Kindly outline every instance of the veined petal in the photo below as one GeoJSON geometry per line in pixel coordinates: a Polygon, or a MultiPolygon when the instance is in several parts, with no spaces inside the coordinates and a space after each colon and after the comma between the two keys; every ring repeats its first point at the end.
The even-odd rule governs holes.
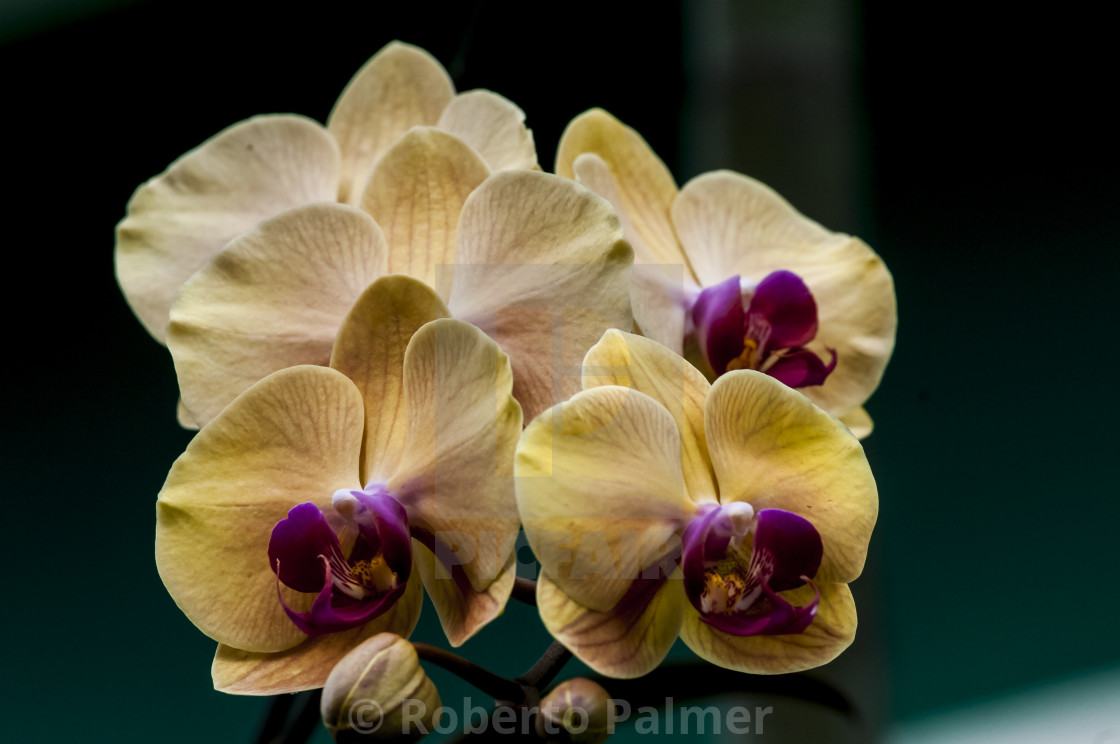
{"type": "Polygon", "coordinates": [[[457,239],[455,277],[449,306],[455,317],[468,321],[494,338],[509,356],[514,370],[514,395],[523,406],[527,420],[579,388],[578,368],[587,350],[610,328],[631,329],[632,321],[627,293],[632,255],[609,203],[570,180],[534,171],[504,171],[493,175],[466,200],[461,217],[457,239]]]}
{"type": "Polygon", "coordinates": [[[237,235],[266,219],[301,204],[335,200],[339,176],[339,149],[332,136],[317,123],[301,116],[259,116],[229,127],[171,164],[165,172],[139,187],[129,202],[127,216],[118,224],[115,260],[118,281],[131,308],[146,328],[161,344],[165,342],[170,307],[181,286],[237,235]]]}
{"type": "Polygon", "coordinates": [[[292,209],[239,236],[184,285],[172,309],[167,341],[174,360],[184,403],[194,420],[203,426],[246,388],[274,371],[300,364],[327,365],[337,330],[356,299],[369,284],[386,270],[386,242],[378,225],[362,211],[339,204],[315,204],[292,209]]]}
{"type": "Polygon", "coordinates": [[[392,275],[377,280],[361,294],[340,328],[330,359],[331,366],[347,375],[361,392],[365,402],[365,444],[363,448],[361,473],[363,485],[372,481],[387,481],[401,459],[407,434],[407,405],[404,387],[404,367],[405,351],[415,332],[426,323],[449,315],[445,305],[430,287],[411,277],[392,275]]]}
{"type": "Polygon", "coordinates": [[[459,565],[453,565],[448,569],[429,548],[414,539],[413,552],[416,561],[414,570],[419,572],[429,596],[439,616],[444,633],[453,647],[460,646],[503,612],[512,592],[516,571],[515,554],[510,550],[505,564],[497,576],[481,591],[474,590],[464,574],[457,576],[459,565]]]}
{"type": "MultiPolygon", "coordinates": [[[[627,238],[643,246],[643,252],[656,263],[689,264],[680,247],[670,217],[670,210],[677,193],[677,187],[669,171],[638,133],[601,109],[592,109],[578,116],[569,123],[561,138],[556,159],[556,173],[569,179],[576,176],[575,162],[584,154],[595,154],[608,168],[614,184],[613,192],[603,193],[626,218],[634,232],[627,231],[627,238]]],[[[581,168],[579,174],[593,188],[607,184],[599,167],[591,163],[586,171],[581,168]]]]}
{"type": "Polygon", "coordinates": [[[360,628],[309,638],[296,647],[276,653],[250,652],[223,644],[219,644],[212,666],[213,681],[216,690],[232,694],[253,695],[277,695],[322,687],[334,665],[353,648],[367,638],[382,632],[390,632],[407,639],[418,621],[423,602],[422,582],[415,570],[408,582],[404,595],[385,613],[360,628]]]}
{"type": "Polygon", "coordinates": [[[472,90],[454,96],[441,115],[437,127],[458,137],[479,153],[493,171],[518,168],[525,169],[539,169],[532,132],[524,125],[525,115],[520,108],[500,95],[484,90],[472,90]]]}
{"type": "MultiPolygon", "coordinates": [[[[777,674],[801,671],[823,665],[838,656],[854,639],[857,621],[855,607],[851,592],[846,584],[824,584],[820,587],[820,603],[812,623],[800,634],[737,636],[721,632],[703,621],[697,611],[689,605],[686,609],[680,638],[701,658],[722,667],[755,674],[777,674]]],[[[814,590],[807,585],[799,589],[783,592],[780,596],[795,606],[806,606],[813,600],[814,590]]]]}
{"type": "Polygon", "coordinates": [[[750,503],[756,513],[768,508],[784,509],[808,520],[820,534],[825,554],[816,578],[820,583],[852,581],[861,572],[878,508],[877,488],[861,446],[842,423],[825,413],[804,396],[763,373],[736,370],[719,378],[713,385],[706,401],[705,422],[708,445],[723,504],[741,500],[750,503]]]}
{"type": "Polygon", "coordinates": [[[585,357],[583,383],[585,390],[609,384],[632,388],[648,395],[665,407],[676,423],[681,439],[680,459],[688,493],[693,501],[718,500],[718,493],[707,448],[704,426],[704,406],[710,385],[701,373],[679,356],[660,344],[646,338],[610,329],[585,357]]]}
{"type": "Polygon", "coordinates": [[[384,154],[373,171],[361,199],[361,207],[375,218],[385,232],[389,246],[388,271],[412,276],[435,288],[445,300],[450,293],[452,276],[451,265],[455,263],[455,242],[456,228],[464,202],[470,193],[489,176],[490,170],[480,156],[460,139],[437,129],[418,127],[408,132],[384,154]]]}
{"type": "Polygon", "coordinates": [[[276,577],[269,565],[268,546],[273,528],[296,503],[311,502],[327,509],[335,489],[356,487],[363,417],[360,394],[343,375],[326,368],[304,366],[281,371],[258,383],[197,434],[173,466],[157,502],[156,559],[160,576],[176,603],[202,631],[217,641],[250,651],[273,652],[293,647],[306,637],[289,620],[276,596],[276,577]]]}
{"type": "Polygon", "coordinates": [[[454,94],[453,84],[440,63],[421,48],[393,41],[377,53],[355,74],[342,93],[328,119],[328,129],[337,138],[342,154],[342,174],[338,200],[356,205],[377,161],[396,139],[414,126],[430,126],[435,124],[454,94]]]}
{"type": "Polygon", "coordinates": [[[687,493],[680,463],[681,439],[677,425],[665,407],[641,391],[605,385],[582,392],[537,418],[527,427],[518,446],[516,465],[518,506],[530,546],[541,563],[542,573],[554,580],[563,592],[587,609],[606,612],[615,607],[637,577],[656,571],[661,560],[681,548],[677,532],[695,508],[687,493]]]}
{"type": "Polygon", "coordinates": [[[760,274],[759,252],[780,259],[785,252],[810,251],[814,245],[831,242],[835,235],[798,212],[781,196],[759,181],[731,171],[716,171],[697,176],[684,186],[672,205],[672,221],[701,285],[711,286],[736,273],[759,281],[771,271],[785,268],[801,275],[797,267],[778,265],[760,274]]]}
{"type": "Polygon", "coordinates": [[[830,232],[796,212],[787,202],[763,184],[738,174],[722,171],[699,176],[684,187],[673,208],[674,223],[704,285],[714,284],[735,273],[756,282],[778,269],[793,272],[805,282],[817,303],[819,332],[807,347],[823,360],[829,358],[829,349],[837,352],[838,364],[824,384],[801,391],[833,415],[845,414],[864,403],[877,387],[894,346],[897,312],[892,276],[878,255],[858,238],[830,232]]]}
{"type": "Polygon", "coordinates": [[[605,611],[594,611],[582,606],[562,591],[556,583],[543,574],[538,578],[537,591],[538,609],[542,620],[549,632],[578,658],[597,672],[615,678],[632,678],[644,675],[656,668],[664,659],[678,636],[688,603],[684,596],[678,571],[675,575],[657,582],[648,580],[615,608],[605,611]]]}
{"type": "Polygon", "coordinates": [[[436,320],[417,331],[407,349],[404,362],[404,384],[408,409],[408,434],[405,447],[387,487],[406,508],[414,537],[418,529],[432,534],[436,543],[428,548],[439,550],[438,545],[456,546],[453,557],[477,592],[483,591],[496,579],[512,553],[519,527],[511,466],[522,423],[520,407],[511,395],[512,377],[508,358],[493,341],[475,327],[453,319],[436,320]]]}

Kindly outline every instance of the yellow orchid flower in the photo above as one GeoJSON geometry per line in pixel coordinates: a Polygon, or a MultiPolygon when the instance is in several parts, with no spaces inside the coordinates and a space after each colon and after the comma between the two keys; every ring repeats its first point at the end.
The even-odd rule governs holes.
{"type": "Polygon", "coordinates": [[[415,129],[398,141],[379,162],[365,194],[374,214],[347,205],[313,204],[286,211],[239,236],[185,283],[172,308],[168,339],[184,404],[193,420],[204,425],[245,389],[271,372],[298,364],[326,364],[340,323],[363,289],[378,277],[396,272],[411,275],[434,287],[451,315],[483,329],[512,359],[515,395],[530,417],[579,389],[578,370],[582,357],[606,329],[631,326],[627,286],[632,254],[609,202],[572,181],[538,171],[520,170],[489,174],[477,156],[454,137],[429,129],[415,129]]]}
{"type": "Polygon", "coordinates": [[[529,542],[542,565],[537,594],[540,616],[551,634],[597,672],[616,677],[639,677],[659,665],[678,635],[698,655],[720,666],[755,673],[789,673],[827,663],[853,641],[857,616],[848,583],[860,575],[877,513],[877,489],[860,443],[842,423],[772,377],[750,370],[731,371],[710,384],[702,373],[666,347],[643,337],[611,330],[586,354],[583,391],[530,422],[518,445],[515,469],[518,505],[529,542]]]}
{"type": "Polygon", "coordinates": [[[337,660],[366,637],[385,631],[407,636],[416,624],[425,585],[451,644],[461,644],[502,611],[515,582],[513,546],[519,529],[510,465],[523,417],[513,396],[509,359],[481,330],[447,316],[446,306],[427,285],[405,276],[379,278],[360,296],[339,332],[330,367],[298,366],[273,373],[248,389],[199,432],[173,466],[157,501],[156,559],[161,579],[180,608],[203,632],[220,643],[212,670],[216,689],[243,694],[274,694],[321,686],[337,660]]]}
{"type": "MultiPolygon", "coordinates": [[[[146,329],[160,342],[165,343],[170,307],[182,284],[237,235],[290,208],[328,200],[357,205],[376,162],[404,134],[415,126],[435,127],[463,142],[485,165],[486,171],[538,167],[532,133],[524,126],[524,113],[509,101],[484,89],[457,94],[447,73],[431,55],[413,46],[394,41],[375,54],[355,75],[336,102],[325,127],[308,118],[294,115],[260,115],[229,127],[171,164],[165,172],[139,187],[129,203],[127,215],[117,228],[116,273],[127,301],[146,329]]],[[[390,261],[390,273],[400,272],[390,261]]]]}
{"type": "Polygon", "coordinates": [[[635,321],[642,334],[688,356],[712,378],[732,369],[758,369],[800,390],[827,411],[841,418],[861,438],[871,433],[872,421],[862,406],[877,387],[894,346],[897,317],[892,277],[879,257],[860,239],[829,231],[805,217],[763,183],[731,171],[715,171],[695,177],[679,190],[666,167],[638,134],[603,110],[591,110],[573,119],[562,136],[557,155],[557,174],[576,179],[607,198],[617,209],[636,256],[631,291],[635,321]]]}

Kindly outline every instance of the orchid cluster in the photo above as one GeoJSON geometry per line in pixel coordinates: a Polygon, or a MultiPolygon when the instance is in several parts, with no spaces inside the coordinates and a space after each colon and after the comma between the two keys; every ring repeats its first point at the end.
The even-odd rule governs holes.
{"type": "Polygon", "coordinates": [[[122,292],[141,323],[171,353],[180,389],[179,422],[198,432],[171,468],[157,501],[156,562],[167,591],[190,620],[218,644],[211,673],[218,691],[265,696],[323,688],[323,721],[338,735],[349,699],[374,697],[387,717],[409,696],[439,701],[417,658],[449,663],[446,653],[410,638],[426,591],[452,648],[499,618],[512,595],[537,605],[543,625],[567,653],[607,678],[637,678],[659,667],[678,637],[699,657],[720,667],[758,674],[792,673],[827,663],[853,642],[857,617],[849,585],[862,570],[877,511],[877,488],[859,441],[873,426],[863,406],[878,384],[893,348],[896,316],[892,277],[874,251],[857,238],[827,231],[757,180],[729,171],[706,173],[680,187],[638,133],[599,109],[575,117],[560,140],[555,174],[543,173],[521,109],[485,89],[457,93],[442,66],[420,48],[394,42],[373,56],[344,89],[325,125],[293,114],[261,116],[233,125],[186,154],[136,191],[117,230],[116,269],[122,292]],[[516,576],[515,544],[522,533],[540,564],[535,583],[516,576]]]}

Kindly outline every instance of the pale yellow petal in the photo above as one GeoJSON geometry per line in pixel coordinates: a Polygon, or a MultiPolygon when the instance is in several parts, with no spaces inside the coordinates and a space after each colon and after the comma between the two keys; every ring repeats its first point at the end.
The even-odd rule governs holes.
{"type": "Polygon", "coordinates": [[[650,396],[664,407],[674,419],[681,437],[680,459],[688,492],[693,501],[717,501],[718,496],[707,448],[704,426],[704,407],[710,385],[702,374],[682,358],[665,347],[648,339],[612,329],[589,351],[584,361],[583,384],[585,389],[606,385],[616,385],[633,388],[650,396]]]}
{"type": "MultiPolygon", "coordinates": [[[[799,634],[765,635],[743,637],[730,635],[717,630],[702,621],[698,612],[690,606],[686,609],[681,638],[698,656],[718,666],[753,674],[779,674],[797,672],[820,666],[834,659],[853,642],[857,624],[856,610],[851,592],[846,584],[824,584],[820,585],[821,597],[817,615],[805,632],[799,634]]],[[[797,606],[807,605],[813,599],[813,589],[806,586],[782,594],[783,598],[797,606]]]]}
{"type": "Polygon", "coordinates": [[[310,638],[294,648],[276,653],[249,652],[223,644],[219,645],[212,666],[212,674],[215,690],[232,694],[253,695],[278,695],[322,687],[334,666],[348,653],[365,639],[382,632],[388,632],[408,638],[417,623],[423,603],[423,584],[414,570],[405,592],[393,607],[377,618],[359,628],[310,638]]]}
{"type": "Polygon", "coordinates": [[[539,169],[532,132],[525,125],[525,114],[520,108],[500,95],[484,90],[473,90],[456,95],[444,110],[437,125],[441,129],[454,135],[465,142],[480,154],[493,171],[517,168],[530,169],[539,169]]]}
{"type": "Polygon", "coordinates": [[[714,285],[736,274],[744,275],[757,281],[763,277],[752,277],[762,263],[759,254],[780,260],[788,253],[813,252],[814,246],[835,241],[835,235],[798,212],[782,197],[758,180],[730,171],[714,171],[694,178],[683,187],[672,206],[673,223],[701,286],[714,285]]]}
{"type": "Polygon", "coordinates": [[[607,201],[571,181],[536,171],[504,171],[493,175],[467,199],[460,221],[456,252],[457,263],[449,307],[455,317],[468,321],[488,333],[510,357],[514,369],[515,393],[528,419],[579,389],[579,369],[583,356],[608,328],[632,328],[627,292],[633,253],[622,237],[616,216],[607,201]]]}
{"type": "Polygon", "coordinates": [[[677,195],[677,187],[669,171],[638,133],[603,110],[593,109],[582,114],[571,121],[561,137],[556,158],[556,173],[568,179],[578,175],[574,164],[581,155],[592,154],[605,163],[613,180],[613,190],[600,167],[592,162],[580,167],[578,174],[591,188],[604,188],[603,196],[610,199],[620,213],[626,213],[627,239],[643,246],[642,260],[672,264],[688,264],[681,250],[670,217],[670,210],[677,195]]]}
{"type": "Polygon", "coordinates": [[[705,417],[708,446],[723,503],[748,501],[756,512],[770,507],[788,510],[810,521],[822,537],[824,556],[816,577],[819,582],[850,582],[862,571],[869,539],[877,517],[878,501],[876,485],[861,445],[845,426],[798,393],[761,372],[735,371],[719,377],[708,395],[705,417]]]}
{"type": "Polygon", "coordinates": [[[181,397],[177,405],[176,415],[177,421],[182,428],[197,431],[200,427],[193,419],[183,403],[181,397]]]}
{"type": "Polygon", "coordinates": [[[165,172],[139,187],[128,204],[127,216],[116,226],[116,276],[129,304],[149,332],[161,343],[165,342],[169,311],[179,288],[233,238],[263,220],[298,205],[335,199],[339,176],[339,150],[332,136],[316,122],[297,116],[259,116],[231,126],[172,163],[165,172]]]}
{"type": "Polygon", "coordinates": [[[512,471],[513,457],[522,424],[520,407],[511,395],[512,379],[509,360],[493,341],[476,328],[456,320],[436,320],[417,331],[407,349],[404,362],[404,383],[408,408],[408,434],[402,456],[387,486],[406,509],[410,525],[431,535],[436,543],[428,546],[439,553],[454,544],[454,558],[476,591],[483,591],[496,579],[512,554],[519,527],[512,471]]]}
{"type": "Polygon", "coordinates": [[[377,53],[355,74],[342,93],[328,119],[328,129],[337,138],[342,154],[342,176],[338,197],[340,201],[356,204],[377,161],[396,139],[414,126],[435,125],[454,93],[452,81],[437,60],[420,48],[394,41],[377,53]]]}
{"type": "Polygon", "coordinates": [[[354,304],[339,330],[330,359],[331,366],[347,375],[361,392],[365,402],[365,436],[362,458],[362,482],[385,481],[393,474],[403,454],[408,428],[404,373],[405,351],[414,333],[429,321],[449,316],[445,305],[430,287],[408,276],[392,275],[377,280],[365,290],[354,304]]]}
{"type": "Polygon", "coordinates": [[[634,264],[631,281],[630,294],[636,332],[661,344],[678,354],[683,353],[683,343],[687,322],[688,309],[701,289],[692,282],[686,267],[668,264],[634,264]]]}
{"type": "Polygon", "coordinates": [[[518,446],[516,465],[518,506],[529,543],[546,574],[583,607],[608,612],[627,591],[635,577],[681,546],[677,532],[695,508],[687,494],[680,464],[681,438],[673,418],[663,406],[642,392],[622,387],[604,386],[585,391],[537,418],[527,427],[518,446]]]}
{"type": "Polygon", "coordinates": [[[174,601],[201,631],[220,642],[250,651],[273,652],[293,647],[305,638],[285,614],[277,597],[277,579],[269,564],[267,549],[273,527],[297,504],[311,501],[327,511],[335,489],[360,487],[357,467],[362,435],[362,404],[359,392],[345,376],[326,368],[305,366],[280,371],[249,390],[196,435],[172,468],[157,501],[156,562],[161,577],[174,601]]]}
{"type": "Polygon", "coordinates": [[[679,634],[687,603],[678,571],[673,576],[666,579],[651,597],[625,604],[610,610],[597,612],[582,606],[564,593],[553,581],[543,575],[539,577],[537,587],[538,610],[547,631],[579,659],[597,672],[613,678],[634,678],[649,673],[663,661],[679,634]]]}
{"type": "Polygon", "coordinates": [[[451,570],[426,547],[414,539],[413,546],[414,571],[418,571],[423,578],[425,587],[440,619],[443,630],[450,644],[455,647],[462,645],[486,625],[502,614],[512,592],[515,578],[516,561],[511,549],[507,554],[507,561],[497,576],[482,591],[477,591],[468,584],[457,582],[451,570]]]}
{"type": "Polygon", "coordinates": [[[386,244],[380,228],[367,214],[346,205],[320,203],[295,208],[264,222],[237,238],[186,283],[172,307],[168,343],[174,360],[183,401],[194,421],[204,426],[238,394],[273,371],[300,364],[327,364],[339,326],[362,291],[386,269],[386,244]]]}
{"type": "Polygon", "coordinates": [[[838,417],[858,439],[864,439],[872,433],[874,426],[873,421],[867,411],[864,408],[860,407],[838,417]]]}
{"type": "Polygon", "coordinates": [[[389,246],[388,271],[415,277],[435,288],[444,300],[449,296],[452,275],[451,266],[455,261],[455,240],[457,225],[464,202],[491,172],[480,156],[461,140],[437,129],[424,127],[411,130],[387,151],[375,168],[361,199],[361,207],[375,218],[385,232],[389,246]]]}
{"type": "Polygon", "coordinates": [[[830,358],[829,348],[837,352],[838,365],[823,385],[805,388],[801,391],[834,415],[842,415],[863,404],[878,385],[894,346],[897,315],[893,280],[882,260],[860,239],[828,231],[795,211],[787,202],[763,184],[742,175],[724,171],[702,175],[685,186],[672,210],[676,227],[703,284],[712,285],[736,274],[756,283],[775,270],[789,270],[800,276],[812,292],[818,308],[819,331],[808,347],[826,361],[830,358]]]}

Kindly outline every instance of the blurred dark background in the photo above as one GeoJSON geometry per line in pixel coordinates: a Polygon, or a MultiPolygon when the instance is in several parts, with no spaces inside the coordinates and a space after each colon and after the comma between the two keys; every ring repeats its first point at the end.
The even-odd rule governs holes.
{"type": "MultiPolygon", "coordinates": [[[[728,168],[758,177],[830,229],[858,234],[879,251],[894,274],[900,307],[898,347],[883,384],[868,406],[879,427],[865,444],[880,483],[881,513],[866,573],[854,587],[862,623],[855,646],[819,674],[857,703],[861,721],[762,694],[749,699],[776,709],[767,722],[770,741],[872,741],[895,735],[909,723],[1120,666],[1114,555],[1120,510],[1114,471],[1118,408],[1110,375],[1120,364],[1115,340],[1118,224],[1114,97],[1115,61],[1104,20],[1059,7],[1045,18],[1001,10],[832,1],[520,4],[512,2],[415,4],[317,2],[284,7],[215,0],[8,2],[0,12],[0,65],[4,82],[7,374],[2,480],[8,504],[4,563],[15,579],[2,619],[6,641],[1,738],[6,741],[251,741],[266,704],[212,692],[208,671],[214,646],[180,614],[160,584],[152,559],[153,503],[167,470],[190,437],[174,423],[176,392],[170,359],[132,317],[112,279],[113,228],[134,188],[216,131],[259,112],[298,112],[322,121],[354,70],[394,38],[424,46],[450,70],[460,90],[486,86],[525,109],[543,167],[550,170],[560,133],[572,116],[601,105],[641,132],[681,182],[708,169],[728,168]]],[[[466,655],[508,675],[519,674],[549,641],[531,609],[512,605],[504,617],[463,648],[466,655]]],[[[433,674],[448,705],[470,691],[439,672],[433,674]]],[[[415,637],[434,642],[439,627],[429,610],[415,637]]]]}

